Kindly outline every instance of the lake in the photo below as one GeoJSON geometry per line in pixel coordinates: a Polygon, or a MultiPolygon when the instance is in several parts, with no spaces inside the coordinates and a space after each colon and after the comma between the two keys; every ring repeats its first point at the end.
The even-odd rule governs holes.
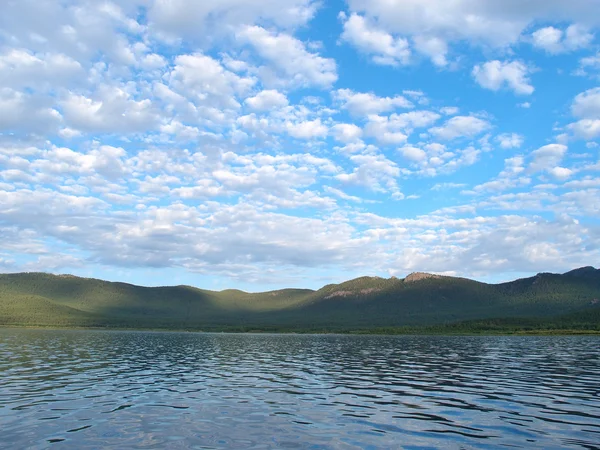
{"type": "Polygon", "coordinates": [[[374,336],[175,333],[112,331],[0,329],[0,448],[111,448],[354,449],[402,448],[410,449],[457,448],[600,448],[600,339],[596,337],[512,337],[374,336]]]}

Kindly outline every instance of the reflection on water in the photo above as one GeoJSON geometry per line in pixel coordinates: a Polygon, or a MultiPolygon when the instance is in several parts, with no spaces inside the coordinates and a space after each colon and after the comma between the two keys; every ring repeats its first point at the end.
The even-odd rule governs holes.
{"type": "Polygon", "coordinates": [[[251,335],[86,331],[4,330],[0,330],[0,447],[15,448],[219,448],[360,449],[391,448],[597,448],[600,443],[600,339],[593,337],[409,337],[306,335],[251,335]]]}

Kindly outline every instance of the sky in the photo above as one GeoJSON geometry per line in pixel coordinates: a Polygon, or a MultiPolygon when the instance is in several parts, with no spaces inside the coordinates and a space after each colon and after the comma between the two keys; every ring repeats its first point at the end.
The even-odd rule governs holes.
{"type": "Polygon", "coordinates": [[[600,6],[599,0],[358,0],[336,1],[290,0],[126,0],[117,1],[2,0],[0,18],[0,272],[45,271],[150,285],[187,284],[212,289],[238,288],[256,291],[292,286],[314,288],[360,276],[403,277],[416,270],[500,282],[541,272],[562,272],[585,265],[597,265],[600,258],[600,6]]]}

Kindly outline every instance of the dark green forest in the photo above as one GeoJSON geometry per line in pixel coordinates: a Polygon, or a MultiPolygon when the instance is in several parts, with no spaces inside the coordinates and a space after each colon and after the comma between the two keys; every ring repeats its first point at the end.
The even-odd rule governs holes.
{"type": "Polygon", "coordinates": [[[573,333],[600,331],[600,269],[584,267],[562,274],[540,273],[535,276],[499,284],[488,284],[468,279],[415,273],[403,279],[395,278],[362,277],[339,284],[328,285],[316,291],[303,289],[288,289],[259,293],[248,293],[237,290],[213,291],[186,286],[145,287],[72,276],[41,273],[0,274],[0,325],[9,326],[121,328],[211,331],[333,332],[348,333],[538,333],[564,332],[573,333]]]}

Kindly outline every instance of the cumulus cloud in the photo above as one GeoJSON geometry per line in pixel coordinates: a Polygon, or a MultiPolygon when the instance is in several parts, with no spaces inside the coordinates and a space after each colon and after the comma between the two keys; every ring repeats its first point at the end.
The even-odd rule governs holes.
{"type": "Polygon", "coordinates": [[[577,0],[571,3],[557,2],[549,3],[543,0],[535,0],[528,3],[526,8],[519,0],[509,0],[501,3],[460,0],[449,2],[445,0],[406,0],[398,1],[376,0],[348,0],[351,13],[361,14],[367,19],[377,23],[381,30],[394,35],[435,37],[446,42],[469,41],[476,44],[484,44],[495,47],[504,47],[517,42],[525,30],[535,22],[552,20],[578,23],[582,27],[600,25],[600,5],[594,0],[577,0]]]}
{"type": "Polygon", "coordinates": [[[62,116],[47,98],[37,95],[14,90],[9,88],[0,88],[0,130],[27,134],[32,133],[55,133],[62,120],[62,116]]]}
{"type": "Polygon", "coordinates": [[[160,31],[164,31],[176,36],[183,36],[190,38],[205,39],[212,34],[225,32],[238,26],[264,22],[272,23],[285,28],[292,28],[306,24],[316,12],[317,4],[311,0],[261,0],[249,2],[242,0],[206,0],[199,2],[192,0],[151,1],[148,16],[152,25],[160,31]]]}
{"type": "Polygon", "coordinates": [[[103,60],[117,67],[136,65],[136,56],[130,45],[129,37],[137,37],[143,33],[145,27],[140,25],[135,18],[128,16],[122,8],[113,3],[102,2],[79,4],[71,1],[59,2],[25,0],[21,2],[6,4],[0,22],[0,28],[15,49],[26,49],[39,58],[45,60],[49,57],[71,58],[79,62],[83,60],[87,64],[100,53],[103,60]],[[40,21],[41,16],[44,20],[40,21]]]}
{"type": "Polygon", "coordinates": [[[425,160],[427,157],[427,153],[421,149],[414,147],[407,146],[400,149],[400,151],[405,158],[411,161],[415,161],[417,162],[425,160]]]}
{"type": "Polygon", "coordinates": [[[123,133],[151,131],[156,127],[159,121],[159,116],[150,99],[136,100],[127,92],[119,87],[102,85],[92,98],[71,93],[61,104],[66,123],[69,127],[77,130],[89,132],[112,133],[125,132],[123,133]]]}
{"type": "Polygon", "coordinates": [[[316,119],[311,121],[306,121],[295,123],[287,123],[287,130],[290,135],[295,138],[304,139],[309,139],[321,137],[325,137],[328,132],[328,128],[326,125],[322,124],[320,119],[316,119]]]}
{"type": "Polygon", "coordinates": [[[564,180],[568,178],[573,174],[573,170],[566,168],[557,166],[552,168],[547,171],[555,178],[560,180],[564,180]]]}
{"type": "Polygon", "coordinates": [[[353,184],[363,186],[375,192],[391,192],[394,197],[399,199],[403,198],[396,180],[400,173],[398,165],[381,154],[361,154],[351,156],[350,159],[356,166],[353,172],[336,175],[336,179],[344,183],[353,184]]]}
{"type": "Polygon", "coordinates": [[[515,133],[504,133],[497,136],[496,140],[499,144],[501,148],[506,149],[520,148],[524,142],[524,138],[522,135],[515,133]]]}
{"type": "Polygon", "coordinates": [[[455,116],[446,121],[442,126],[431,128],[429,131],[434,135],[442,139],[449,140],[460,138],[472,138],[491,128],[491,124],[487,120],[472,116],[455,116]]]}
{"type": "Polygon", "coordinates": [[[580,75],[595,75],[589,73],[590,69],[599,73],[600,73],[600,52],[598,52],[594,55],[588,56],[580,59],[579,64],[579,68],[575,72],[575,74],[580,75]]]}
{"type": "Polygon", "coordinates": [[[71,83],[84,76],[84,71],[80,63],[65,54],[53,53],[36,54],[22,49],[12,49],[0,55],[0,85],[14,89],[26,87],[37,90],[46,89],[56,89],[71,83]]]}
{"type": "Polygon", "coordinates": [[[560,167],[559,164],[562,160],[568,149],[567,146],[560,144],[549,144],[534,150],[531,154],[531,161],[529,165],[529,171],[536,172],[545,171],[557,178],[562,179],[568,178],[571,175],[572,171],[563,167],[560,167]]]}
{"type": "Polygon", "coordinates": [[[596,87],[575,96],[570,109],[574,123],[561,123],[565,106],[536,101],[530,113],[514,108],[518,117],[507,117],[504,102],[485,103],[445,85],[470,75],[487,89],[532,93],[531,67],[520,59],[523,42],[553,54],[562,53],[589,76],[599,67],[596,55],[566,55],[588,45],[598,25],[597,1],[549,2],[487,2],[427,0],[379,1],[350,0],[341,20],[340,36],[319,37],[315,32],[330,15],[311,21],[324,3],[311,0],[197,1],[130,0],[115,2],[23,0],[4,4],[0,18],[0,230],[0,270],[71,270],[82,273],[125,267],[131,273],[169,267],[183,276],[211,275],[221,284],[253,282],[289,284],[286,273],[314,275],[327,265],[344,279],[356,274],[403,274],[414,269],[484,275],[566,268],[584,259],[598,260],[600,232],[589,218],[600,212],[600,186],[594,176],[596,139],[600,136],[600,117],[596,87]],[[549,106],[534,134],[507,132],[518,119],[520,132],[540,106],[549,106]],[[551,132],[562,133],[556,144],[542,147],[549,113],[560,115],[551,132]],[[420,198],[419,215],[390,206],[393,200],[420,198]],[[479,63],[475,75],[465,63],[485,56],[492,60],[479,63]],[[568,156],[565,144],[574,137],[586,139],[587,143],[573,143],[568,156]],[[502,161],[493,146],[515,153],[502,161]],[[362,57],[375,63],[355,70],[362,57]],[[428,211],[433,196],[441,208],[428,211]],[[525,139],[535,150],[526,155],[525,139]],[[418,69],[410,65],[430,59],[418,69]],[[452,196],[439,195],[453,188],[452,196]]]}
{"type": "Polygon", "coordinates": [[[251,108],[258,111],[265,111],[270,109],[283,107],[288,105],[288,101],[285,95],[281,93],[276,90],[263,90],[256,95],[245,100],[245,103],[251,108]]]}
{"type": "Polygon", "coordinates": [[[394,113],[389,116],[369,115],[367,123],[365,127],[365,134],[374,138],[381,144],[386,145],[397,145],[405,142],[415,129],[428,127],[436,122],[440,117],[440,115],[431,111],[422,110],[424,111],[413,111],[398,114],[394,113]]]}
{"type": "Polygon", "coordinates": [[[358,116],[366,116],[372,114],[377,114],[392,111],[398,108],[411,108],[415,105],[403,96],[399,95],[392,97],[380,97],[371,92],[356,92],[350,89],[339,89],[333,93],[334,99],[341,104],[342,108],[347,110],[352,114],[358,116]]]}
{"type": "Polygon", "coordinates": [[[355,142],[360,139],[363,133],[361,128],[354,124],[341,123],[333,126],[332,130],[335,137],[338,141],[346,143],[355,142]]]}
{"type": "Polygon", "coordinates": [[[532,33],[532,41],[534,46],[544,50],[549,53],[554,54],[562,53],[577,50],[589,46],[594,37],[587,27],[583,27],[574,23],[564,31],[552,26],[541,28],[532,33]]]}
{"type": "Polygon", "coordinates": [[[245,94],[256,82],[248,77],[242,77],[226,69],[216,59],[203,54],[197,53],[186,55],[179,55],[175,60],[175,65],[168,76],[170,88],[183,95],[193,103],[198,105],[204,104],[207,100],[211,102],[211,106],[216,106],[222,109],[235,109],[240,107],[237,96],[245,94]]]}
{"type": "Polygon", "coordinates": [[[571,111],[574,116],[580,119],[576,122],[570,124],[568,127],[576,136],[584,139],[591,140],[600,137],[600,88],[592,88],[577,95],[574,100],[571,107],[571,111]]]}
{"type": "MultiPolygon", "coordinates": [[[[256,267],[271,269],[288,265],[297,269],[333,264],[360,271],[374,265],[384,270],[440,270],[442,266],[472,270],[525,270],[530,264],[563,264],[553,256],[555,249],[572,264],[581,256],[581,250],[571,247],[576,237],[581,243],[593,241],[590,230],[572,221],[553,221],[516,215],[454,217],[449,213],[437,213],[416,218],[391,218],[368,212],[327,212],[336,202],[306,188],[315,184],[319,173],[334,174],[337,181],[348,187],[364,186],[376,194],[386,192],[399,199],[403,196],[397,183],[400,167],[382,154],[355,155],[351,160],[355,169],[345,174],[326,159],[307,154],[281,155],[239,155],[231,152],[222,154],[216,162],[210,163],[204,156],[187,152],[149,151],[133,156],[118,148],[100,147],[84,155],[67,148],[3,150],[0,154],[12,158],[1,161],[4,167],[21,167],[31,173],[48,174],[54,171],[75,182],[83,175],[92,175],[101,168],[122,167],[122,173],[107,180],[119,180],[124,174],[147,182],[146,193],[134,192],[145,206],[124,214],[112,205],[113,200],[95,198],[88,193],[68,194],[47,190],[18,188],[11,191],[0,189],[0,216],[4,226],[15,226],[28,233],[14,236],[9,245],[61,256],[59,248],[34,248],[33,244],[42,237],[69,243],[103,264],[120,267],[171,267],[228,277],[253,278],[256,267]],[[321,217],[295,217],[263,206],[285,208],[302,207],[323,208],[321,217]],[[243,194],[243,201],[233,204],[214,202],[188,202],[228,192],[243,194]],[[151,184],[169,189],[153,204],[151,184]],[[191,189],[204,190],[203,194],[193,194],[191,189]],[[27,159],[14,158],[19,154],[29,155],[27,159]],[[545,244],[533,248],[531,242],[545,244]],[[211,185],[220,189],[210,193],[211,185]],[[169,201],[172,197],[186,202],[169,201]]],[[[501,205],[505,208],[544,207],[533,195],[491,197],[478,207],[483,210],[501,205]]],[[[556,165],[564,151],[558,148],[540,148],[532,157],[534,163],[550,169],[549,174],[557,178],[569,175],[556,165]]],[[[66,253],[52,264],[39,258],[38,270],[77,266],[83,262],[66,253]]],[[[589,203],[594,196],[592,191],[585,196],[556,198],[550,204],[566,208],[589,203]]],[[[329,186],[324,192],[349,202],[364,205],[363,198],[350,195],[329,186]]],[[[516,157],[506,164],[506,170],[518,175],[524,159],[516,157]]],[[[443,146],[435,145],[421,151],[431,155],[446,152],[443,146]]],[[[435,189],[462,188],[460,183],[440,185],[435,189]]],[[[114,194],[122,184],[107,184],[114,194]]],[[[423,155],[406,147],[406,155],[423,155]]],[[[590,248],[584,255],[592,258],[596,253],[590,248]]]]}
{"type": "Polygon", "coordinates": [[[365,133],[376,140],[380,145],[397,145],[405,142],[408,138],[407,133],[399,128],[392,125],[388,117],[372,115],[373,116],[369,116],[369,121],[365,127],[365,133]]]}
{"type": "Polygon", "coordinates": [[[414,44],[416,49],[421,53],[429,57],[435,66],[444,67],[448,64],[447,55],[449,51],[447,42],[439,37],[431,36],[418,35],[414,37],[414,44]]]}
{"type": "Polygon", "coordinates": [[[385,32],[377,29],[367,22],[365,18],[356,14],[352,14],[347,18],[342,12],[340,16],[344,22],[344,28],[341,38],[350,43],[366,54],[371,55],[374,62],[378,64],[395,66],[398,65],[404,65],[409,63],[411,54],[408,41],[406,39],[396,38],[385,32]]]}
{"type": "Polygon", "coordinates": [[[511,89],[517,94],[524,95],[529,95],[533,93],[534,89],[528,76],[531,71],[522,61],[505,61],[493,60],[485,63],[476,65],[473,69],[472,74],[478,84],[484,88],[495,91],[497,91],[504,87],[511,89]]]}
{"type": "Polygon", "coordinates": [[[270,77],[274,77],[274,84],[290,84],[298,86],[316,86],[325,88],[330,86],[338,79],[336,65],[333,59],[321,57],[319,54],[310,52],[306,49],[305,44],[301,41],[288,34],[272,32],[258,26],[248,26],[239,31],[236,35],[239,40],[252,46],[259,56],[269,64],[265,69],[268,73],[266,82],[269,83],[270,77]]]}
{"type": "Polygon", "coordinates": [[[449,182],[447,183],[437,183],[431,187],[432,192],[433,191],[445,191],[449,189],[456,189],[461,188],[466,186],[466,184],[462,183],[457,183],[449,182]]]}
{"type": "Polygon", "coordinates": [[[593,119],[600,118],[600,88],[592,88],[577,95],[574,100],[571,109],[574,116],[582,118],[591,118],[593,119]]]}

